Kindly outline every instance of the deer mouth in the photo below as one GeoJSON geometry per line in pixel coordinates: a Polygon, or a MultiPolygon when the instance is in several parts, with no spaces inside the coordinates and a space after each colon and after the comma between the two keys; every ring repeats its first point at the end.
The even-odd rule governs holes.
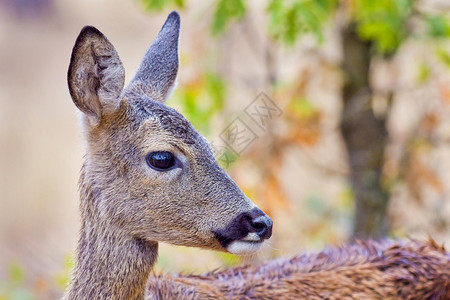
{"type": "Polygon", "coordinates": [[[264,239],[260,237],[257,233],[253,232],[248,233],[245,237],[232,237],[220,234],[221,233],[216,232],[216,237],[219,241],[223,248],[230,253],[235,254],[242,255],[254,253],[260,250],[264,243],[264,239]]]}

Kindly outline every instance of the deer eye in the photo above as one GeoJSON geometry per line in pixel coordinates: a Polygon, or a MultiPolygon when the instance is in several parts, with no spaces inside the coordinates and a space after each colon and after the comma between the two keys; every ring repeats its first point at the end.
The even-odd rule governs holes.
{"type": "Polygon", "coordinates": [[[174,155],[170,152],[166,151],[155,151],[157,152],[152,152],[146,156],[146,161],[149,166],[156,170],[161,171],[165,171],[171,169],[175,164],[175,159],[174,155]]]}

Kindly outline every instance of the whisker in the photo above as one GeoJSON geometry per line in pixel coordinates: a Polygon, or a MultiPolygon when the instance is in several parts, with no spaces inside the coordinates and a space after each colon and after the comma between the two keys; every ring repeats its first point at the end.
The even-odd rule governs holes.
{"type": "Polygon", "coordinates": [[[263,245],[263,249],[265,247],[272,249],[270,250],[278,251],[282,251],[278,248],[276,248],[271,245],[271,242],[267,241],[269,242],[267,242],[263,245]]]}

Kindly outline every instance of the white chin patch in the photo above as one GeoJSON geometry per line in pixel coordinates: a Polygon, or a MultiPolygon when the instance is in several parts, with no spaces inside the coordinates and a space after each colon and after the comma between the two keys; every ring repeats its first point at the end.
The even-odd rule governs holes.
{"type": "Polygon", "coordinates": [[[239,240],[235,241],[234,241],[226,248],[229,253],[242,255],[245,254],[251,254],[256,252],[261,249],[262,246],[264,242],[263,241],[257,242],[239,240]]]}

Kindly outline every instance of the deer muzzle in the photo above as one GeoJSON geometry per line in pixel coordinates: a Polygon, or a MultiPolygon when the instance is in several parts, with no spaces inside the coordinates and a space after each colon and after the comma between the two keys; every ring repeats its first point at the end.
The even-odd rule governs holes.
{"type": "Polygon", "coordinates": [[[224,249],[233,254],[250,254],[260,250],[265,240],[269,239],[271,237],[273,224],[272,220],[262,211],[258,208],[255,208],[250,211],[241,213],[237,216],[223,229],[214,232],[216,238],[224,249]]]}

